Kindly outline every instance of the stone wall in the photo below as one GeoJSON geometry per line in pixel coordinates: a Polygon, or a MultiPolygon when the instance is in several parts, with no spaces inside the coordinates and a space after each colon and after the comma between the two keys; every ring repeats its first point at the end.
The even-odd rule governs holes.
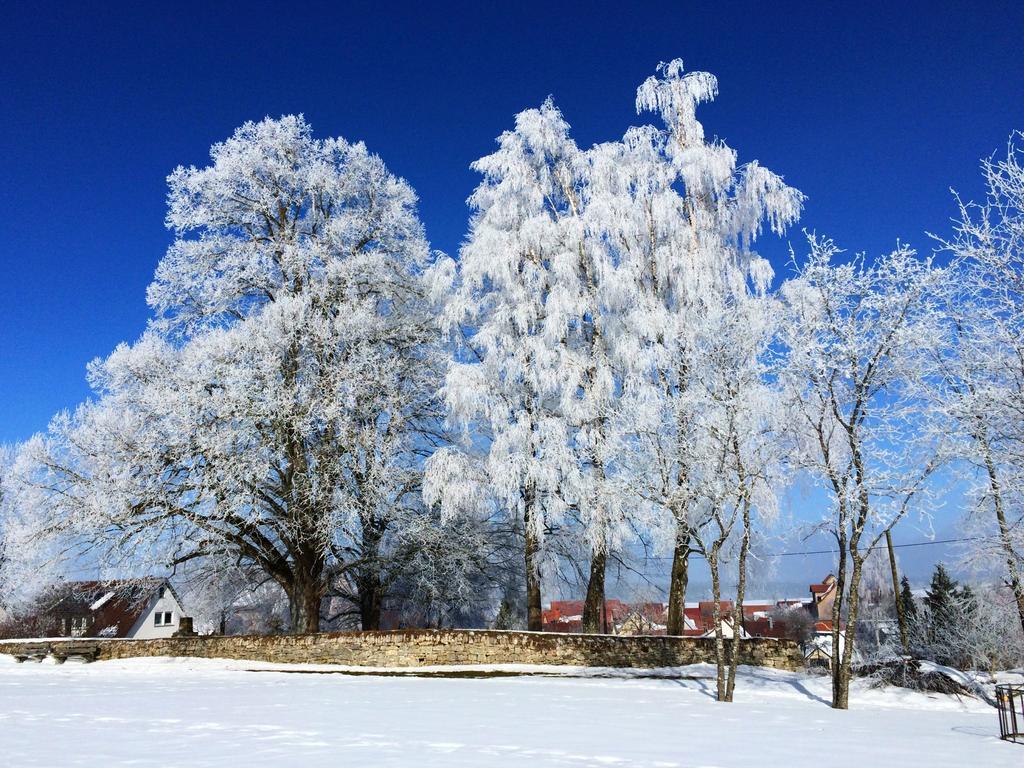
{"type": "MultiPolygon", "coordinates": [[[[642,636],[618,636],[475,630],[402,630],[398,631],[259,636],[202,636],[144,640],[110,639],[91,641],[99,645],[98,659],[160,656],[240,659],[279,663],[305,663],[387,667],[414,667],[430,665],[501,664],[541,664],[643,668],[664,667],[714,661],[714,640],[708,639],[642,636]]],[[[792,670],[803,667],[803,657],[797,642],[754,637],[740,642],[741,663],[792,670]]],[[[39,643],[0,642],[0,653],[19,655],[29,645],[38,647],[39,643]]],[[[74,641],[48,640],[46,644],[57,648],[65,642],[83,643],[84,639],[74,641]]]]}

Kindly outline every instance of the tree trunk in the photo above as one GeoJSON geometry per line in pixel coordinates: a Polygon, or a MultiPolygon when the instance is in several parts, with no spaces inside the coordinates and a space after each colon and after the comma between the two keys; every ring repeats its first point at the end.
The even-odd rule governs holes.
{"type": "MultiPolygon", "coordinates": [[[[833,708],[845,710],[849,708],[849,692],[859,601],[859,585],[862,567],[862,558],[854,554],[853,559],[853,567],[850,582],[850,587],[847,618],[841,662],[835,665],[833,708]]],[[[833,658],[837,651],[833,648],[833,658]]]]}
{"type": "Polygon", "coordinates": [[[291,628],[292,633],[299,634],[314,633],[320,630],[320,611],[323,589],[318,579],[297,577],[288,591],[291,628]]]}
{"type": "Polygon", "coordinates": [[[716,695],[718,701],[725,701],[726,689],[726,671],[725,650],[720,606],[721,596],[721,591],[717,545],[708,556],[708,562],[712,578],[713,598],[712,614],[714,626],[716,669],[716,695]]]}
{"type": "Polygon", "coordinates": [[[375,631],[380,629],[380,624],[384,592],[381,568],[381,543],[386,527],[376,516],[367,514],[362,517],[362,535],[360,555],[364,562],[356,569],[355,581],[358,592],[358,599],[361,627],[362,631],[375,631]]]}
{"type": "Polygon", "coordinates": [[[830,662],[832,677],[832,695],[833,705],[838,699],[840,658],[838,657],[841,632],[840,625],[845,595],[847,567],[847,540],[843,529],[839,537],[839,557],[836,580],[836,593],[832,609],[832,645],[830,655],[830,662]]]}
{"type": "Polygon", "coordinates": [[[607,555],[602,542],[600,548],[596,547],[592,557],[585,603],[583,611],[582,626],[583,632],[594,634],[608,632],[607,619],[605,603],[605,582],[607,555]]]}
{"type": "Polygon", "coordinates": [[[525,531],[525,571],[527,599],[527,630],[532,631],[543,631],[542,603],[539,555],[539,542],[535,529],[534,518],[538,511],[534,508],[536,501],[536,492],[531,486],[526,490],[524,515],[525,531]]]}
{"type": "Polygon", "coordinates": [[[1010,527],[1006,518],[1000,482],[994,462],[986,447],[985,461],[999,530],[1000,540],[1006,559],[1008,574],[1008,583],[1013,593],[1017,608],[1019,621],[1024,630],[1024,589],[1018,565],[1018,555],[1014,549],[1010,535],[1010,527]]]}
{"type": "Polygon", "coordinates": [[[733,637],[731,645],[731,656],[729,663],[728,679],[725,700],[731,702],[733,698],[740,653],[739,645],[741,631],[744,619],[743,604],[745,598],[746,576],[746,561],[750,546],[750,506],[749,501],[745,499],[743,503],[743,520],[744,530],[738,560],[738,577],[736,601],[733,612],[733,637]]]}
{"type": "Polygon", "coordinates": [[[359,608],[362,631],[375,631],[380,629],[383,596],[379,578],[369,578],[361,581],[359,585],[359,608]]]}
{"type": "Polygon", "coordinates": [[[666,634],[672,636],[683,636],[685,625],[685,601],[688,584],[688,560],[690,553],[690,546],[691,534],[689,527],[680,520],[677,524],[676,537],[670,578],[669,601],[666,634]]]}

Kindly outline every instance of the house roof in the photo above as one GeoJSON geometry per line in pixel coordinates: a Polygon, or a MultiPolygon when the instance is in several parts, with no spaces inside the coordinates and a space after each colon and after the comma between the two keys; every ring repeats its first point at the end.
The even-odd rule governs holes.
{"type": "Polygon", "coordinates": [[[162,587],[168,588],[180,605],[180,600],[167,580],[159,578],[145,578],[132,580],[82,581],[67,582],[55,588],[46,602],[45,613],[56,621],[63,618],[87,619],[87,633],[92,636],[115,637],[126,637],[146,611],[158,589],[162,587]]]}
{"type": "Polygon", "coordinates": [[[810,590],[812,594],[822,594],[831,591],[835,586],[836,582],[835,578],[832,574],[828,574],[825,578],[822,583],[810,585],[810,590]]]}

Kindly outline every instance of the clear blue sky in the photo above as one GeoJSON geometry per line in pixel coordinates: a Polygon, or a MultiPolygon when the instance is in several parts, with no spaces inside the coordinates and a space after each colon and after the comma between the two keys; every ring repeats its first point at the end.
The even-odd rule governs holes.
{"type": "MultiPolygon", "coordinates": [[[[705,126],[738,149],[742,160],[758,159],[810,196],[802,225],[831,235],[848,248],[876,252],[903,238],[928,250],[924,230],[946,232],[953,209],[947,188],[978,194],[977,160],[1004,145],[1010,130],[1024,127],[1024,4],[970,3],[793,3],[696,3],[464,4],[442,10],[425,3],[328,3],[169,4],[155,12],[136,4],[9,3],[0,29],[0,442],[23,439],[87,395],[83,377],[86,361],[140,335],[148,315],[143,292],[170,238],[163,225],[166,174],[178,163],[205,163],[209,146],[249,119],[303,111],[318,133],[363,140],[418,190],[427,231],[435,247],[454,253],[466,229],[466,199],[476,181],[468,163],[487,152],[515,113],[553,95],[584,145],[616,137],[637,119],[632,109],[634,88],[663,60],[682,56],[689,67],[717,74],[722,96],[702,113],[705,126]]],[[[766,248],[783,269],[784,243],[766,248]]]]}

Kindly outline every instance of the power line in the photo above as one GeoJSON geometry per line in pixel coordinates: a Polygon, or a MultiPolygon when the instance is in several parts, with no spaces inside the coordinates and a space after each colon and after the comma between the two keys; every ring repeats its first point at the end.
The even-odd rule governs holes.
{"type": "MultiPolygon", "coordinates": [[[[961,543],[999,538],[993,534],[992,536],[983,536],[956,538],[897,544],[893,545],[893,549],[930,546],[954,543],[961,543]]],[[[839,551],[835,549],[817,550],[758,554],[759,558],[774,558],[819,555],[838,555],[839,551]]],[[[864,552],[876,551],[886,549],[885,545],[880,545],[857,551],[864,552]]],[[[671,560],[671,557],[648,557],[647,560],[671,560]]],[[[694,551],[692,554],[703,557],[702,553],[694,551]]]]}
{"type": "MultiPolygon", "coordinates": [[[[973,537],[957,538],[898,544],[893,544],[893,548],[905,548],[931,546],[944,544],[968,542],[996,538],[993,536],[979,536],[973,537]]],[[[813,551],[774,553],[761,556],[764,557],[783,557],[812,555],[831,554],[838,555],[839,551],[834,549],[813,551]]],[[[886,545],[877,545],[861,551],[874,551],[886,549],[886,545]]]]}

